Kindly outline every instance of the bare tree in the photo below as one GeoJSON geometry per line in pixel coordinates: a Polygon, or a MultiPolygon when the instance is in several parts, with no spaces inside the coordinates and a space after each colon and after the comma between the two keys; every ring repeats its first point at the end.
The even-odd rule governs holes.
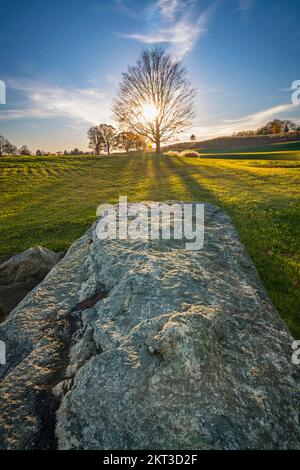
{"type": "Polygon", "coordinates": [[[174,62],[170,56],[161,49],[155,48],[143,52],[138,60],[136,65],[128,67],[128,71],[123,74],[118,97],[113,103],[113,111],[116,119],[124,130],[130,130],[148,139],[156,145],[156,151],[159,155],[161,149],[161,143],[167,142],[173,136],[189,125],[193,116],[193,104],[195,91],[186,77],[186,71],[179,62],[174,62]]]}
{"type": "Polygon", "coordinates": [[[100,124],[98,127],[100,133],[107,150],[108,155],[110,154],[110,150],[114,147],[113,146],[117,145],[118,136],[116,130],[113,126],[106,124],[100,124]]]}
{"type": "Polygon", "coordinates": [[[104,143],[103,137],[98,126],[94,126],[89,129],[87,135],[89,139],[89,148],[90,148],[94,151],[95,155],[99,155],[100,153],[101,145],[105,144],[104,143]]]}

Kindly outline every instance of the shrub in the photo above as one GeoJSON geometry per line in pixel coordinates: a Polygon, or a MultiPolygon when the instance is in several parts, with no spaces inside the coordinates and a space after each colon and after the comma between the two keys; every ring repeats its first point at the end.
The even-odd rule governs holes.
{"type": "Polygon", "coordinates": [[[186,150],[186,151],[181,152],[181,156],[186,157],[199,157],[199,153],[195,151],[186,150]]]}
{"type": "Polygon", "coordinates": [[[181,153],[177,151],[168,151],[163,153],[166,155],[172,157],[177,157],[181,156],[181,153]]]}

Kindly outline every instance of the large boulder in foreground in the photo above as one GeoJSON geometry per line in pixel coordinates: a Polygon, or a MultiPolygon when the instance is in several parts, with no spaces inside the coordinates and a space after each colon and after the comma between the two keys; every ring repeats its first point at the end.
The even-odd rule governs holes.
{"type": "Polygon", "coordinates": [[[116,449],[300,449],[299,402],[299,367],[292,364],[291,359],[293,339],[268,298],[228,216],[215,206],[205,205],[205,245],[201,251],[186,251],[182,241],[139,242],[127,241],[101,241],[97,239],[94,226],[72,246],[63,260],[53,268],[46,278],[10,315],[0,330],[0,337],[7,342],[7,366],[1,366],[3,411],[1,427],[2,447],[9,448],[116,449]]]}
{"type": "Polygon", "coordinates": [[[38,284],[42,281],[49,272],[62,257],[62,253],[56,253],[45,248],[39,246],[28,249],[21,253],[11,257],[0,265],[0,305],[4,315],[6,315],[15,308],[18,303],[38,284]]]}

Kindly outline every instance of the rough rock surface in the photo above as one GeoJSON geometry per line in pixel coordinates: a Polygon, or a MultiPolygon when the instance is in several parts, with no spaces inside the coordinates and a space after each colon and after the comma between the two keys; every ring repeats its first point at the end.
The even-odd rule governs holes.
{"type": "Polygon", "coordinates": [[[28,249],[17,255],[11,257],[0,265],[0,303],[4,316],[14,309],[18,303],[38,284],[39,284],[54,266],[61,258],[62,254],[56,253],[45,248],[39,246],[28,249]]]}
{"type": "Polygon", "coordinates": [[[134,242],[126,241],[101,241],[96,238],[95,225],[72,246],[65,257],[14,311],[0,328],[0,337],[7,343],[7,366],[2,368],[2,411],[1,436],[3,448],[44,448],[57,446],[61,449],[289,449],[300,448],[299,403],[299,367],[291,363],[291,345],[293,340],[267,296],[228,216],[215,206],[205,205],[205,245],[203,250],[195,252],[185,250],[181,241],[134,242]]]}

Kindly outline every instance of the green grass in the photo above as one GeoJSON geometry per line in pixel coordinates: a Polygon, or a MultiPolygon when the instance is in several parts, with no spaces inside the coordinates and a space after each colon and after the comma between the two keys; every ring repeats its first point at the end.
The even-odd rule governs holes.
{"type": "Polygon", "coordinates": [[[223,158],[225,157],[229,159],[253,159],[258,160],[262,159],[283,160],[296,160],[300,166],[300,142],[296,141],[297,142],[279,143],[273,144],[262,147],[248,148],[240,148],[219,150],[203,148],[196,149],[202,158],[223,158]]]}
{"type": "Polygon", "coordinates": [[[110,157],[10,157],[0,158],[0,217],[1,239],[0,255],[11,255],[38,244],[56,251],[64,250],[77,238],[82,235],[94,220],[97,206],[104,202],[117,202],[119,195],[127,195],[129,201],[178,199],[211,202],[223,208],[230,214],[271,298],[294,335],[300,339],[300,261],[299,222],[300,204],[299,199],[300,151],[283,148],[281,154],[264,152],[260,149],[252,154],[248,152],[236,153],[234,158],[230,158],[218,151],[206,158],[158,157],[152,154],[134,155],[114,155],[110,157]]]}
{"type": "Polygon", "coordinates": [[[261,153],[270,154],[280,152],[286,152],[286,153],[299,151],[296,153],[294,153],[294,157],[300,159],[300,141],[294,141],[292,142],[286,142],[266,145],[264,146],[260,146],[245,148],[237,148],[231,149],[217,150],[209,149],[204,147],[203,149],[199,148],[196,150],[209,154],[242,154],[246,153],[254,155],[261,153]]]}

